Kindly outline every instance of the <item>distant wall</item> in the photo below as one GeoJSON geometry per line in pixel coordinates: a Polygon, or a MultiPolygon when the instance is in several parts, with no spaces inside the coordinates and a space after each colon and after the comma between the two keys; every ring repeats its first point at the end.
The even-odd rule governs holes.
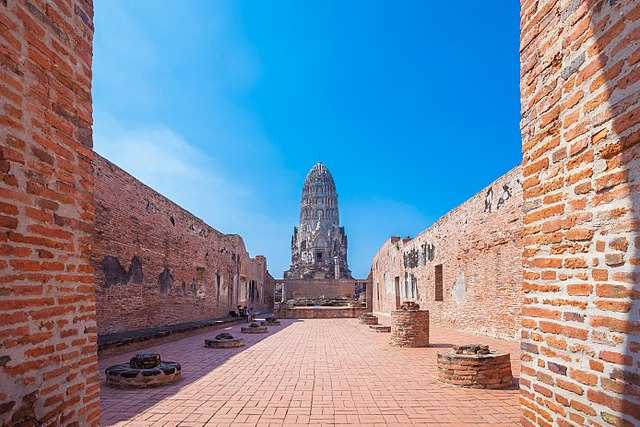
{"type": "Polygon", "coordinates": [[[261,256],[250,258],[240,236],[223,234],[134,178],[109,161],[97,155],[94,164],[96,217],[93,262],[96,270],[98,333],[103,334],[223,316],[240,304],[264,310],[273,306],[272,279],[267,270],[266,259],[261,256]]]}
{"type": "Polygon", "coordinates": [[[324,307],[320,308],[306,307],[289,308],[284,307],[276,313],[280,318],[296,319],[324,319],[347,318],[356,318],[368,311],[368,309],[364,307],[324,307]]]}
{"type": "Polygon", "coordinates": [[[497,337],[516,339],[518,335],[522,276],[522,242],[521,238],[522,216],[522,191],[519,167],[512,170],[460,206],[448,213],[413,239],[391,238],[379,250],[372,261],[372,296],[374,312],[389,312],[395,309],[397,301],[415,300],[425,309],[431,310],[431,324],[460,329],[497,337]],[[441,265],[441,298],[437,283],[440,279],[437,275],[441,265]]]}
{"type": "Polygon", "coordinates": [[[333,279],[285,279],[276,281],[276,286],[280,289],[284,289],[285,295],[285,300],[303,298],[318,298],[323,296],[327,298],[344,297],[352,298],[358,287],[367,287],[367,280],[345,279],[337,280],[333,279]]]}

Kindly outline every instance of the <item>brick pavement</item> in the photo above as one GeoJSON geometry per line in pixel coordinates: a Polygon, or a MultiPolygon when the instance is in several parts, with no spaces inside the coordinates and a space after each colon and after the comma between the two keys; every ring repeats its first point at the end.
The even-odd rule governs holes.
{"type": "MultiPolygon", "coordinates": [[[[514,376],[519,372],[517,343],[475,336],[453,330],[435,329],[431,331],[432,349],[399,349],[387,345],[389,335],[375,333],[353,319],[314,319],[310,320],[283,320],[282,326],[270,327],[269,335],[243,335],[248,345],[240,349],[216,350],[203,347],[203,337],[216,335],[217,330],[148,348],[161,353],[164,359],[183,363],[183,378],[179,383],[161,388],[138,391],[123,391],[102,387],[102,425],[153,426],[180,426],[312,424],[319,425],[349,424],[372,425],[378,424],[469,425],[517,425],[520,415],[517,389],[495,391],[462,389],[438,383],[436,379],[436,353],[451,344],[473,342],[489,344],[494,348],[512,353],[514,376]]],[[[133,352],[100,360],[101,368],[129,359],[133,352]]],[[[239,336],[239,325],[226,329],[239,336]]]]}

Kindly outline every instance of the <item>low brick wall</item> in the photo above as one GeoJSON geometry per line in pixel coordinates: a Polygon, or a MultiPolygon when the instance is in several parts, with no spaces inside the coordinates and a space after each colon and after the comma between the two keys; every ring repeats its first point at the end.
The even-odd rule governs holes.
{"type": "Polygon", "coordinates": [[[142,329],[111,334],[98,335],[98,355],[102,357],[109,355],[124,353],[135,350],[147,348],[153,345],[178,340],[190,336],[227,327],[242,322],[246,322],[246,317],[230,318],[217,318],[204,320],[142,329]]]}
{"type": "Polygon", "coordinates": [[[423,310],[398,310],[391,313],[391,345],[399,347],[427,347],[429,344],[429,311],[423,310]]]}
{"type": "Polygon", "coordinates": [[[336,318],[356,318],[368,311],[367,308],[361,307],[302,307],[298,308],[280,310],[280,317],[292,319],[313,319],[336,318]]]}
{"type": "Polygon", "coordinates": [[[352,298],[356,292],[358,285],[367,285],[367,281],[360,279],[342,279],[338,280],[332,279],[286,279],[275,281],[276,285],[283,289],[285,293],[284,300],[304,298],[318,298],[322,297],[331,298],[336,298],[341,297],[352,298]]]}

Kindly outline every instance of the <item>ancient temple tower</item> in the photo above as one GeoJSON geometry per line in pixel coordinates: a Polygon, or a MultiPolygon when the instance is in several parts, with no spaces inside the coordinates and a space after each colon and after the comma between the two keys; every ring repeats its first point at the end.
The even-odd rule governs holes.
{"type": "Polygon", "coordinates": [[[335,183],[331,174],[325,165],[321,163],[316,163],[307,174],[303,188],[300,212],[300,224],[294,228],[291,244],[292,259],[290,269],[283,274],[286,279],[351,279],[351,274],[347,262],[347,238],[343,227],[339,225],[338,199],[335,183]]]}

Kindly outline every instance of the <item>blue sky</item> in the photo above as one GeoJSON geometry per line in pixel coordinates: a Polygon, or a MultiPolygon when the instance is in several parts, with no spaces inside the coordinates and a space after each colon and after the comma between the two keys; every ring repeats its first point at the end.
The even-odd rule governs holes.
{"type": "Polygon", "coordinates": [[[94,93],[94,149],[221,231],[242,234],[251,254],[265,254],[274,277],[280,277],[290,262],[290,236],[297,219],[302,184],[307,170],[318,160],[329,166],[338,187],[341,218],[349,239],[349,262],[354,275],[366,277],[372,256],[389,235],[414,235],[520,162],[518,37],[519,13],[517,2],[337,1],[192,1],[178,2],[97,0],[95,4],[94,93]]]}

